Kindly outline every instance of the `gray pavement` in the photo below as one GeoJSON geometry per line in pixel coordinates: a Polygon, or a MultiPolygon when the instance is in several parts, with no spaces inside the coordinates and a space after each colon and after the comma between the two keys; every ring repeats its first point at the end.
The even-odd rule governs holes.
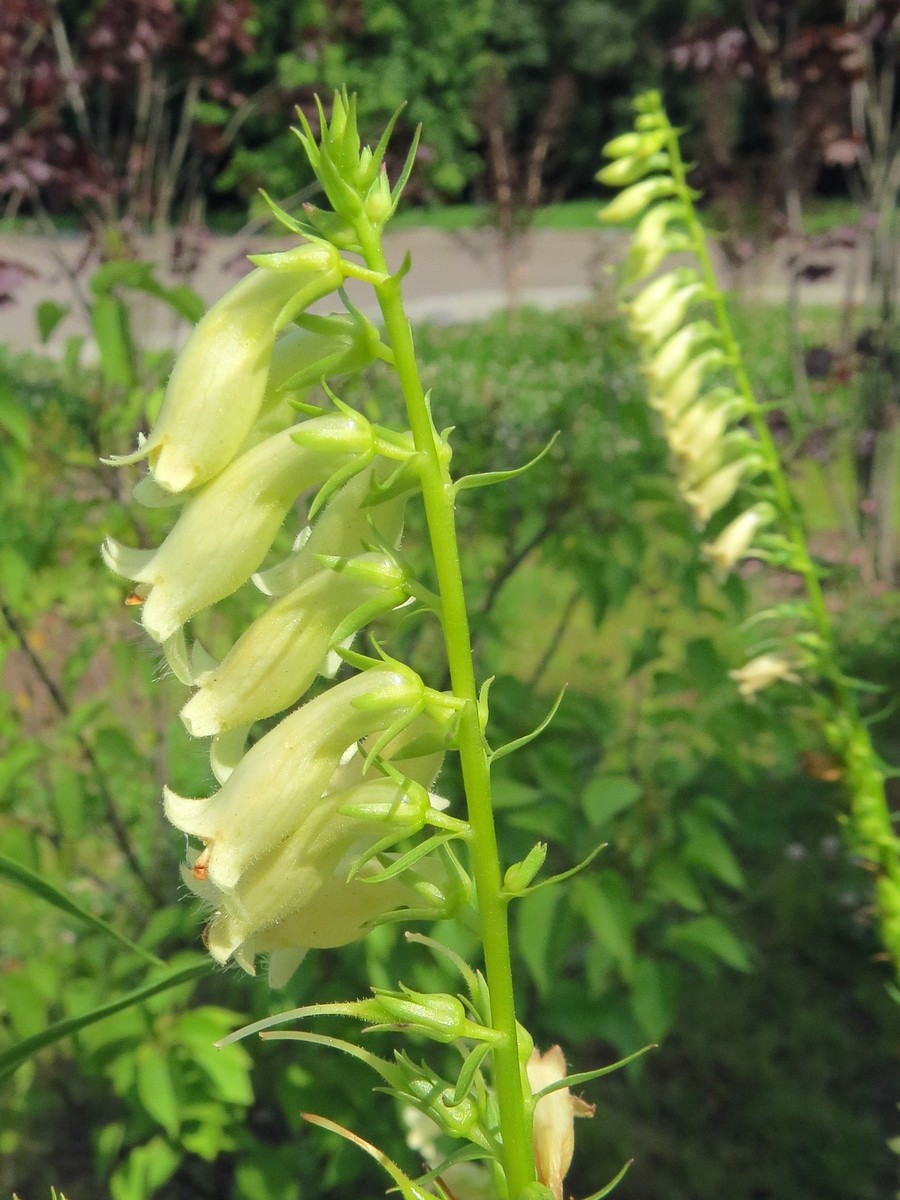
{"type": "MultiPolygon", "coordinates": [[[[620,258],[627,243],[622,234],[599,227],[595,230],[533,230],[507,255],[496,233],[488,228],[451,233],[428,228],[396,233],[385,238],[390,266],[398,268],[407,250],[412,254],[412,267],[405,284],[408,310],[412,320],[448,323],[476,320],[513,303],[549,308],[578,304],[595,296],[613,303],[611,269],[620,258]]],[[[39,345],[33,312],[37,304],[48,297],[67,304],[73,297],[72,275],[86,291],[90,272],[85,241],[78,237],[61,237],[55,241],[27,235],[0,235],[0,259],[22,264],[33,272],[15,291],[15,301],[0,308],[0,341],[20,350],[39,345]]],[[[290,245],[286,240],[212,236],[204,241],[198,267],[187,281],[211,304],[247,268],[245,254],[290,245]]],[[[787,246],[778,243],[763,253],[751,255],[741,267],[733,266],[714,246],[716,267],[721,285],[748,297],[777,302],[785,299],[787,246]]],[[[803,299],[819,303],[841,303],[859,266],[850,249],[805,254],[813,262],[825,260],[836,269],[827,278],[803,288],[803,299]]],[[[144,346],[165,346],[186,336],[187,330],[154,300],[135,300],[136,323],[144,346]]],[[[68,335],[90,333],[85,316],[75,308],[54,334],[50,349],[59,354],[68,335]]],[[[137,247],[141,256],[159,263],[170,262],[172,247],[169,236],[143,238],[137,247]]],[[[350,288],[353,299],[369,309],[372,302],[371,291],[350,288]]],[[[160,278],[172,283],[172,274],[160,268],[160,278]]],[[[333,308],[333,301],[318,307],[333,308]]]]}

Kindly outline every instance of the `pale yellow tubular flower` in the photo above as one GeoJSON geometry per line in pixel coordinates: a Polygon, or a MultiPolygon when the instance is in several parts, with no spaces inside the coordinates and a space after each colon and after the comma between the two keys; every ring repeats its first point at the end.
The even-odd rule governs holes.
{"type": "Polygon", "coordinates": [[[729,676],[737,683],[740,694],[746,699],[752,700],[758,692],[779,681],[795,683],[800,683],[800,678],[789,661],[780,655],[773,653],[765,653],[751,660],[741,668],[729,671],[729,676]]]}
{"type": "Polygon", "coordinates": [[[754,540],[759,530],[772,521],[776,515],[770,504],[760,503],[748,509],[730,522],[714,540],[703,547],[704,553],[720,571],[727,572],[750,552],[754,540]]]}
{"type": "Polygon", "coordinates": [[[257,268],[226,293],[199,322],[177,359],[158,418],[150,434],[135,454],[109,459],[114,463],[129,463],[148,457],[154,481],[163,489],[176,493],[195,488],[219,473],[231,461],[249,433],[262,405],[275,338],[275,320],[284,306],[312,277],[333,268],[337,250],[307,245],[305,258],[298,259],[295,272],[283,273],[257,268]]]}
{"type": "Polygon", "coordinates": [[[631,325],[633,332],[651,346],[658,346],[679,328],[690,306],[705,295],[705,286],[698,280],[668,293],[664,299],[647,315],[640,320],[632,314],[631,325]]]}
{"type": "Polygon", "coordinates": [[[332,497],[312,528],[307,527],[296,541],[294,550],[288,557],[267,570],[253,574],[253,582],[265,595],[280,596],[292,590],[320,568],[316,556],[324,554],[348,558],[359,554],[367,543],[379,538],[385,543],[395,547],[399,545],[404,522],[405,497],[399,497],[376,504],[368,504],[376,478],[375,467],[359,472],[332,497]]]}
{"type": "Polygon", "coordinates": [[[652,390],[649,399],[650,405],[659,411],[668,425],[678,420],[688,407],[698,396],[707,373],[722,364],[723,358],[722,352],[717,349],[710,349],[699,354],[690,361],[664,388],[652,390]]]}
{"type": "Polygon", "coordinates": [[[201,682],[198,690],[182,709],[181,716],[188,731],[196,737],[218,734],[237,725],[271,716],[290,707],[303,695],[321,669],[331,645],[335,630],[352,611],[379,595],[402,586],[403,572],[385,554],[370,554],[353,561],[360,568],[371,568],[371,580],[324,568],[270,605],[244,632],[224,658],[201,682]]]}
{"type": "Polygon", "coordinates": [[[654,201],[673,195],[675,191],[674,180],[668,175],[655,175],[633,184],[622,191],[608,204],[598,214],[600,220],[612,224],[626,222],[639,215],[654,201]]]}
{"type": "Polygon", "coordinates": [[[661,275],[645,285],[625,307],[631,326],[641,333],[644,326],[651,322],[659,309],[669,301],[673,295],[685,285],[686,279],[685,269],[678,269],[661,275]]]}
{"type": "Polygon", "coordinates": [[[691,487],[680,485],[680,490],[693,509],[699,521],[704,524],[733,497],[744,475],[756,465],[755,460],[745,456],[725,464],[691,487]]]}
{"type": "MultiPolygon", "coordinates": [[[[402,879],[391,879],[375,883],[366,881],[378,868],[361,871],[359,878],[348,881],[345,874],[335,874],[305,903],[269,926],[242,937],[232,919],[220,911],[214,916],[207,933],[208,947],[213,957],[224,963],[231,956],[249,974],[255,973],[255,957],[260,954],[269,954],[269,980],[272,987],[284,986],[309,949],[326,949],[346,945],[359,940],[388,915],[405,910],[428,908],[429,901],[402,879]]],[[[441,904],[433,902],[433,920],[441,916],[441,904]]]]}
{"type": "Polygon", "coordinates": [[[353,861],[371,850],[385,836],[392,833],[397,837],[420,830],[428,802],[427,795],[419,785],[411,785],[415,794],[408,800],[396,782],[383,778],[325,795],[308,795],[294,813],[294,826],[288,838],[249,866],[234,889],[219,889],[218,910],[221,918],[216,946],[219,954],[231,954],[242,941],[288,917],[298,909],[314,901],[321,889],[336,874],[345,882],[353,861]],[[386,808],[393,807],[392,817],[379,821],[341,815],[338,809],[350,803],[380,803],[386,808]]]}
{"type": "Polygon", "coordinates": [[[737,394],[727,389],[717,389],[699,398],[668,427],[667,435],[672,451],[687,462],[694,462],[701,458],[716,441],[722,437],[731,421],[744,411],[744,403],[737,394]]]}
{"type": "Polygon", "coordinates": [[[680,328],[667,339],[645,366],[644,373],[653,387],[665,388],[686,366],[699,349],[710,342],[716,332],[706,320],[694,322],[680,328]]]}
{"type": "MultiPolygon", "coordinates": [[[[563,1181],[571,1163],[574,1151],[574,1117],[579,1116],[593,1116],[594,1107],[573,1096],[568,1088],[560,1088],[539,1100],[533,1113],[533,1142],[538,1181],[552,1190],[555,1200],[563,1200],[563,1181]]],[[[527,1076],[533,1095],[564,1078],[566,1074],[566,1064],[561,1048],[555,1045],[542,1056],[535,1048],[526,1066],[527,1076]]]]}
{"type": "Polygon", "coordinates": [[[373,668],[338,684],[286,717],[247,752],[218,791],[209,798],[184,798],[166,788],[164,799],[167,818],[179,829],[202,840],[208,851],[207,879],[224,891],[234,890],[244,872],[288,837],[296,824],[297,811],[322,796],[344,752],[362,737],[385,728],[421,704],[425,690],[421,680],[409,669],[373,668]]]}
{"type": "Polygon", "coordinates": [[[174,527],[157,550],[135,551],[108,538],[102,551],[105,562],[115,572],[138,583],[138,593],[146,595],[141,620],[149,635],[161,643],[171,637],[191,616],[238,589],[260,565],[292,503],[302,491],[319,484],[363,451],[371,433],[365,421],[326,415],[275,435],[240,457],[185,505],[174,527]],[[335,444],[347,444],[340,452],[298,445],[292,437],[299,429],[333,437],[335,444]]]}

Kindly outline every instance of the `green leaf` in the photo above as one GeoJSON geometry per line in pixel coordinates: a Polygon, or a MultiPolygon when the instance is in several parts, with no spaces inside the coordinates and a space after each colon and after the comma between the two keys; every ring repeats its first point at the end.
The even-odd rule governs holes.
{"type": "Polygon", "coordinates": [[[643,1033],[654,1042],[659,1042],[671,1027],[675,1016],[676,1004],[677,975],[674,971],[672,964],[640,958],[636,963],[631,983],[630,1001],[633,1014],[643,1033]]]}
{"type": "Polygon", "coordinates": [[[173,1175],[181,1160],[178,1151],[158,1137],[132,1151],[124,1165],[115,1172],[110,1181],[110,1189],[113,1200],[147,1200],[173,1175]]]}
{"type": "Polygon", "coordinates": [[[157,994],[193,980],[209,970],[209,965],[205,962],[179,969],[168,975],[151,981],[115,1000],[74,1017],[66,1018],[53,1024],[34,1036],[27,1038],[0,1052],[0,1081],[9,1076],[38,1051],[86,1027],[142,1002],[157,994]]]}
{"type": "Polygon", "coordinates": [[[557,943],[556,916],[562,894],[558,890],[546,888],[536,891],[524,897],[517,907],[516,935],[519,951],[539,991],[543,994],[549,990],[554,980],[555,966],[553,951],[557,943]]]}
{"type": "Polygon", "coordinates": [[[684,956],[696,961],[695,951],[699,951],[701,956],[711,955],[734,969],[748,973],[752,967],[745,945],[727,925],[717,917],[701,916],[671,928],[666,935],[666,943],[684,956]]]}
{"type": "Polygon", "coordinates": [[[0,854],[0,877],[77,918],[84,923],[118,941],[146,960],[157,966],[163,965],[161,960],[117,930],[103,919],[94,915],[73,901],[69,896],[43,877],[22,864],[0,854]]]}
{"type": "Polygon", "coordinates": [[[513,779],[500,777],[492,782],[492,798],[494,810],[513,809],[521,808],[537,804],[542,798],[543,794],[540,789],[513,779]]]}
{"type": "Polygon", "coordinates": [[[608,774],[595,777],[586,787],[582,797],[582,807],[593,828],[600,828],[617,815],[636,803],[642,794],[642,788],[635,781],[624,775],[608,774]]]}
{"type": "Polygon", "coordinates": [[[45,344],[61,321],[67,316],[70,310],[70,306],[60,304],[52,300],[44,300],[37,307],[35,313],[39,336],[41,343],[45,344]]]}
{"type": "Polygon", "coordinates": [[[0,428],[4,429],[22,449],[27,450],[31,444],[31,424],[27,414],[21,403],[9,388],[4,385],[0,390],[0,428]]]}
{"type": "Polygon", "coordinates": [[[600,943],[607,949],[617,962],[624,977],[630,979],[634,963],[634,939],[633,930],[634,920],[631,900],[625,880],[609,871],[602,871],[588,879],[580,879],[573,888],[579,910],[600,943]]]}
{"type": "Polygon", "coordinates": [[[725,884],[737,890],[744,888],[744,877],[734,855],[718,828],[698,813],[690,812],[681,815],[680,823],[685,836],[684,856],[686,861],[699,867],[725,884]]]}
{"type": "Polygon", "coordinates": [[[173,1138],[177,1135],[180,1125],[180,1110],[172,1075],[164,1054],[154,1045],[143,1046],[138,1054],[136,1079],[138,1097],[147,1113],[173,1138]]]}
{"type": "Polygon", "coordinates": [[[649,879],[653,892],[664,900],[672,901],[691,912],[702,912],[706,905],[702,894],[688,868],[681,860],[673,855],[664,857],[655,862],[650,870],[649,879]]]}
{"type": "MultiPolygon", "coordinates": [[[[26,770],[42,756],[36,743],[26,741],[13,746],[0,761],[0,797],[1,799],[21,773],[26,770]]],[[[4,558],[0,557],[0,566],[4,558]]]]}
{"type": "Polygon", "coordinates": [[[135,352],[130,329],[130,318],[127,307],[122,301],[110,295],[99,295],[91,308],[91,321],[99,351],[101,371],[107,383],[113,386],[132,387],[135,382],[135,352]]]}

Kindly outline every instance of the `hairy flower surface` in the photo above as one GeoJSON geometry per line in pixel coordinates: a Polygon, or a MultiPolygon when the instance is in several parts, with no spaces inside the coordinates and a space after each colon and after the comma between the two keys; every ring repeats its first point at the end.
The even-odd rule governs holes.
{"type": "Polygon", "coordinates": [[[277,434],[242,455],[185,505],[178,520],[158,550],[133,550],[109,538],[103,548],[104,560],[113,571],[146,587],[141,621],[150,635],[160,643],[173,635],[191,616],[237,590],[258,569],[290,507],[301,492],[319,484],[359,451],[357,423],[344,417],[328,415],[312,420],[277,434]],[[302,430],[335,439],[333,449],[297,445],[294,435],[302,430]]]}
{"type": "MultiPolygon", "coordinates": [[[[227,292],[199,322],[179,356],[168,385],[159,417],[151,432],[136,453],[109,461],[122,464],[148,457],[154,480],[164,489],[177,493],[200,486],[228,465],[248,435],[262,404],[275,340],[275,324],[278,314],[308,281],[318,275],[328,280],[340,257],[332,247],[303,246],[308,252],[291,273],[277,272],[258,267],[227,292]]],[[[329,281],[326,291],[331,291],[335,283],[329,281]]]]}
{"type": "Polygon", "coordinates": [[[318,803],[346,750],[369,733],[389,728],[402,714],[414,714],[423,699],[424,685],[412,671],[384,669],[366,671],[337,685],[288,716],[249,750],[219,791],[207,799],[184,798],[167,789],[164,796],[167,816],[176,827],[204,842],[208,851],[207,878],[224,892],[236,887],[242,875],[267,853],[288,839],[307,807],[318,803]]]}

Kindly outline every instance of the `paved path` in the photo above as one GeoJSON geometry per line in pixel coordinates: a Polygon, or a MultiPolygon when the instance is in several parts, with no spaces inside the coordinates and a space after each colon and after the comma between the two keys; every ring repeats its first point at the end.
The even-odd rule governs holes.
{"type": "MultiPolygon", "coordinates": [[[[390,265],[398,268],[407,249],[411,252],[413,265],[405,285],[411,319],[446,323],[475,320],[508,304],[512,293],[518,303],[550,308],[582,302],[596,295],[612,297],[611,266],[620,259],[625,243],[621,233],[600,229],[571,231],[533,230],[517,249],[514,261],[507,261],[496,233],[487,229],[452,233],[428,229],[396,233],[385,239],[390,265]]],[[[21,350],[37,346],[34,307],[48,296],[66,303],[73,293],[65,269],[74,270],[85,256],[85,241],[76,237],[61,238],[52,246],[45,239],[21,235],[0,235],[0,259],[21,263],[34,272],[15,292],[15,301],[0,308],[0,341],[21,350]]],[[[211,303],[246,269],[245,256],[248,252],[285,247],[283,241],[212,236],[205,244],[199,266],[189,282],[211,303]]],[[[778,245],[736,271],[717,253],[717,268],[722,285],[750,296],[778,302],[785,297],[785,249],[778,245]]],[[[153,301],[137,301],[137,323],[146,345],[167,345],[187,331],[174,327],[171,315],[153,301]]],[[[806,301],[835,304],[841,301],[852,255],[847,250],[828,252],[828,259],[838,265],[831,277],[803,289],[806,301]]],[[[172,255],[170,238],[143,238],[139,249],[143,257],[166,264],[172,255]]],[[[84,318],[73,314],[56,330],[51,345],[58,354],[67,335],[88,332],[84,318]]],[[[370,308],[371,292],[355,290],[352,297],[370,308]]],[[[81,273],[83,287],[89,273],[81,273]]]]}

